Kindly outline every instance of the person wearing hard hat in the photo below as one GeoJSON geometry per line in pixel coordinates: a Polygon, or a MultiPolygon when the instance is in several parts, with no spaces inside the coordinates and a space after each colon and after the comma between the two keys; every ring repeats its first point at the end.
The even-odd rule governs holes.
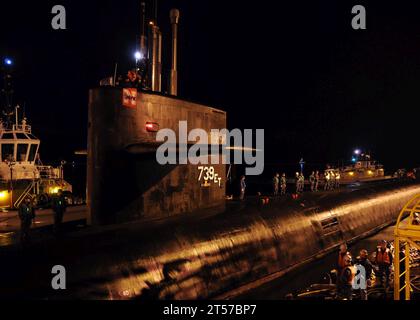
{"type": "Polygon", "coordinates": [[[389,284],[389,280],[391,271],[391,267],[393,262],[393,257],[391,252],[387,245],[387,241],[385,240],[381,240],[377,248],[375,258],[375,264],[377,265],[378,269],[378,277],[380,278],[381,284],[382,285],[386,288],[387,288],[389,284]]]}

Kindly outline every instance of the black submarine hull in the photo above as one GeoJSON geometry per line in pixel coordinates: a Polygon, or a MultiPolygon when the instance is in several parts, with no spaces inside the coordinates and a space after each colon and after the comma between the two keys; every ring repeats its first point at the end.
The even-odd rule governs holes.
{"type": "Polygon", "coordinates": [[[25,252],[6,250],[1,251],[0,296],[7,298],[17,297],[71,299],[185,299],[228,298],[234,296],[236,289],[265,278],[276,277],[301,264],[320,257],[334,249],[344,241],[352,242],[368,235],[395,221],[401,208],[412,197],[420,193],[420,185],[388,182],[328,193],[306,194],[296,201],[288,197],[271,201],[269,205],[260,208],[254,202],[230,204],[225,212],[214,214],[177,217],[175,221],[165,220],[160,223],[134,223],[88,229],[60,240],[36,246],[25,252]],[[60,292],[51,289],[51,267],[56,264],[64,265],[67,271],[67,289],[60,292]]]}

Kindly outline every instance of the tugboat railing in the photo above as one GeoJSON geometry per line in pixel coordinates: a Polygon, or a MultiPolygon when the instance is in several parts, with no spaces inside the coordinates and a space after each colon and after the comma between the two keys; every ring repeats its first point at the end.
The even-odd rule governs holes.
{"type": "Polygon", "coordinates": [[[19,207],[24,200],[28,197],[32,200],[34,197],[35,192],[34,191],[36,184],[35,180],[34,182],[33,180],[26,188],[15,202],[13,206],[16,208],[20,208],[19,207]]]}
{"type": "Polygon", "coordinates": [[[39,172],[41,178],[50,179],[57,179],[61,178],[60,175],[60,170],[56,170],[58,169],[51,166],[37,166],[37,168],[39,172]]]}

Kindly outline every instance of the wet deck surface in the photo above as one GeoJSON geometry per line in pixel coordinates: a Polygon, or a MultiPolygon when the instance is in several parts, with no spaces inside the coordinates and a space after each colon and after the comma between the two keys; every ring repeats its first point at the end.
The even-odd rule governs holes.
{"type": "MultiPolygon", "coordinates": [[[[20,230],[20,220],[18,216],[17,211],[11,211],[9,212],[4,212],[0,213],[0,233],[15,232],[20,230]]],[[[42,228],[53,224],[54,214],[51,209],[37,209],[36,212],[36,218],[32,226],[33,230],[34,229],[42,228]]],[[[86,220],[86,206],[73,206],[67,208],[64,218],[63,222],[67,222],[76,221],[86,220]]]]}
{"type": "MultiPolygon", "coordinates": [[[[9,212],[0,212],[0,247],[14,245],[19,243],[20,220],[17,211],[11,211],[9,212]]],[[[32,224],[31,229],[32,238],[36,241],[44,241],[52,231],[51,227],[54,221],[54,212],[50,209],[40,209],[36,211],[36,217],[32,224]]],[[[71,207],[68,207],[62,221],[71,229],[75,230],[77,226],[85,225],[86,221],[87,210],[86,206],[75,206],[71,207]]]]}

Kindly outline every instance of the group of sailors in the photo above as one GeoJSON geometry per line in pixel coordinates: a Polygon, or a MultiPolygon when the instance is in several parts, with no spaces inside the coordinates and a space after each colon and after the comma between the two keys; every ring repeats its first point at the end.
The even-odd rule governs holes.
{"type": "Polygon", "coordinates": [[[368,251],[365,249],[360,250],[359,255],[356,259],[353,259],[346,244],[341,244],[338,256],[336,269],[335,269],[337,277],[337,297],[340,299],[352,300],[353,296],[353,293],[360,293],[360,300],[368,300],[368,288],[375,286],[375,279],[379,279],[379,285],[384,287],[387,291],[389,287],[391,271],[393,263],[393,255],[391,249],[391,245],[385,240],[381,240],[373,256],[372,261],[370,260],[368,251]]]}
{"type": "MultiPolygon", "coordinates": [[[[330,169],[326,169],[323,176],[324,188],[325,191],[334,190],[340,187],[341,174],[338,170],[330,169]]],[[[287,180],[285,172],[280,177],[280,173],[276,173],[273,178],[272,182],[273,188],[273,192],[274,196],[281,195],[285,195],[287,187],[287,180]]],[[[312,171],[311,175],[310,175],[308,180],[310,187],[311,192],[318,192],[321,181],[321,176],[319,171],[312,171]]],[[[300,194],[304,192],[305,182],[305,177],[303,172],[296,172],[295,177],[295,194],[300,194]]]]}
{"type": "Polygon", "coordinates": [[[141,75],[138,70],[134,69],[132,69],[128,71],[126,76],[124,77],[120,76],[117,80],[117,85],[122,87],[133,88],[139,88],[143,86],[143,83],[141,75]]]}
{"type": "Polygon", "coordinates": [[[276,173],[273,179],[273,191],[275,196],[279,194],[279,190],[281,195],[285,195],[286,194],[287,182],[286,175],[284,172],[280,177],[280,173],[276,173]]]}
{"type": "MultiPolygon", "coordinates": [[[[28,196],[19,207],[18,211],[18,215],[21,222],[21,231],[20,235],[22,244],[26,244],[29,240],[29,234],[31,226],[36,216],[36,204],[28,196]]],[[[60,189],[56,195],[52,197],[51,202],[51,207],[54,213],[54,224],[53,231],[55,236],[59,236],[64,214],[66,210],[66,202],[61,189],[60,189]]]]}
{"type": "Polygon", "coordinates": [[[340,170],[328,169],[326,171],[325,169],[324,178],[325,182],[324,185],[324,189],[325,191],[338,189],[340,187],[341,175],[339,171],[340,170]]]}

